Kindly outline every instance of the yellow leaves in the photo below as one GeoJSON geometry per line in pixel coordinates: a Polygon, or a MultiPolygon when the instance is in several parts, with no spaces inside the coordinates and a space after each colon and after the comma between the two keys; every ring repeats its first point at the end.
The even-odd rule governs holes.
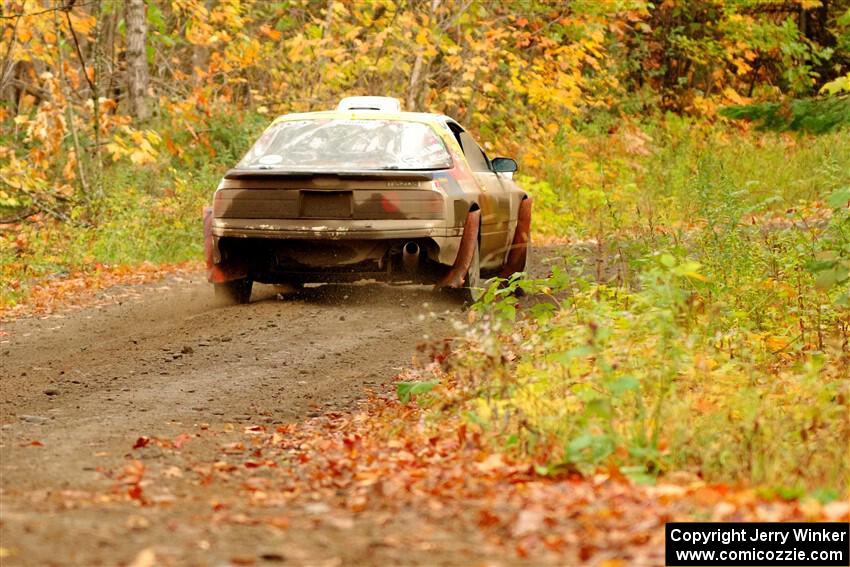
{"type": "Polygon", "coordinates": [[[820,93],[823,94],[835,95],[841,93],[850,93],[850,71],[847,74],[832,81],[827,83],[821,88],[820,93]]]}
{"type": "Polygon", "coordinates": [[[27,26],[21,26],[17,33],[17,38],[19,42],[24,43],[28,42],[33,38],[32,33],[27,26]]]}
{"type": "Polygon", "coordinates": [[[740,76],[745,75],[750,72],[752,68],[747,62],[744,58],[738,57],[733,57],[731,60],[732,64],[736,66],[736,74],[740,76]]]}
{"type": "Polygon", "coordinates": [[[15,118],[15,123],[21,125],[26,124],[27,141],[39,141],[43,151],[52,154],[57,153],[59,149],[66,131],[66,122],[64,114],[61,108],[56,107],[51,103],[43,103],[32,120],[20,121],[20,116],[15,118]]]}
{"type": "Polygon", "coordinates": [[[592,42],[596,44],[601,44],[604,40],[604,34],[602,30],[597,28],[590,32],[589,37],[592,42]]]}
{"type": "Polygon", "coordinates": [[[75,173],[75,169],[77,162],[76,153],[72,150],[69,154],[62,172],[64,178],[69,181],[75,179],[76,175],[75,173]]]}
{"type": "Polygon", "coordinates": [[[298,62],[302,60],[302,54],[306,43],[302,34],[297,34],[289,43],[289,48],[287,55],[288,60],[292,62],[298,62]]]}
{"type": "Polygon", "coordinates": [[[139,131],[127,126],[122,126],[119,133],[114,134],[111,142],[105,145],[114,162],[126,157],[133,163],[139,165],[150,164],[155,162],[160,153],[156,148],[162,141],[160,136],[152,130],[139,131]]]}
{"type": "Polygon", "coordinates": [[[187,41],[188,41],[194,45],[207,46],[214,44],[218,39],[212,27],[208,23],[201,21],[194,21],[187,23],[184,35],[187,41]]]}
{"type": "Polygon", "coordinates": [[[731,102],[738,105],[742,105],[747,103],[749,99],[741,96],[731,87],[726,87],[723,91],[724,97],[731,102]]]}
{"type": "Polygon", "coordinates": [[[231,42],[226,48],[225,53],[229,60],[233,61],[238,67],[250,67],[259,61],[261,45],[259,41],[255,38],[248,38],[244,35],[239,41],[231,42]]]}
{"type": "Polygon", "coordinates": [[[718,107],[717,102],[711,99],[701,96],[695,96],[693,99],[691,104],[688,108],[692,113],[708,117],[713,117],[717,115],[718,107]]]}
{"type": "Polygon", "coordinates": [[[768,349],[775,351],[784,349],[788,346],[788,342],[785,338],[776,336],[769,336],[764,339],[764,342],[768,349]]]}
{"type": "Polygon", "coordinates": [[[70,11],[70,18],[73,26],[76,33],[80,34],[89,35],[93,30],[97,22],[97,19],[95,15],[90,15],[75,11],[70,11]]]}
{"type": "Polygon", "coordinates": [[[50,187],[45,174],[45,168],[48,163],[44,160],[43,155],[38,159],[32,159],[32,154],[26,159],[17,159],[15,153],[10,149],[0,146],[0,182],[0,186],[11,189],[11,194],[4,192],[0,197],[0,205],[18,207],[28,202],[33,195],[37,195],[49,191],[50,187]]]}

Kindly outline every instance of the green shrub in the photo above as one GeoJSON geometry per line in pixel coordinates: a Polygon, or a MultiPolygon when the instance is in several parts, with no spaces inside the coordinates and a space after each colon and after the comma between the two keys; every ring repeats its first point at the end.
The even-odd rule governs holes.
{"type": "Polygon", "coordinates": [[[573,138],[571,148],[557,147],[545,181],[522,180],[536,198],[534,228],[543,234],[568,234],[574,241],[548,278],[493,284],[475,308],[476,321],[464,336],[464,345],[449,363],[442,412],[459,413],[505,448],[535,459],[546,473],[573,469],[585,473],[613,467],[642,481],[680,470],[715,482],[746,482],[789,493],[846,494],[850,473],[850,461],[845,444],[834,441],[850,437],[850,278],[850,155],[844,130],[817,137],[734,131],[722,125],[699,124],[671,116],[662,123],[622,124],[622,129],[573,138]],[[538,295],[524,311],[517,309],[516,286],[538,295]]]}
{"type": "Polygon", "coordinates": [[[815,134],[822,134],[850,124],[850,97],[831,96],[824,98],[791,100],[781,103],[772,102],[733,106],[720,110],[721,115],[733,119],[754,121],[761,129],[779,132],[788,131],[800,131],[815,134]]]}

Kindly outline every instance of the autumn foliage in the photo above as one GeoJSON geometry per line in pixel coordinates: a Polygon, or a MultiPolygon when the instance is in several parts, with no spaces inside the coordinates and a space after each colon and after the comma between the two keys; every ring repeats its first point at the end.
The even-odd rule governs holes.
{"type": "MultiPolygon", "coordinates": [[[[760,498],[799,498],[825,505],[847,495],[850,465],[843,441],[850,435],[850,149],[847,120],[850,62],[850,3],[846,0],[708,0],[651,2],[634,0],[503,2],[479,0],[341,1],[177,0],[162,2],[3,0],[0,54],[0,303],[51,305],[43,296],[83,284],[80,274],[122,274],[123,266],[192,260],[200,255],[200,212],[222,171],[235,162],[274,114],[331,108],[344,94],[395,95],[407,109],[450,114],[479,134],[488,151],[518,158],[523,184],[535,199],[535,228],[546,266],[545,277],[493,284],[455,345],[460,347],[399,387],[400,402],[353,426],[362,437],[343,435],[343,417],[328,422],[321,467],[297,442],[315,441],[315,432],[284,431],[296,440],[284,442],[269,431],[251,433],[260,454],[238,465],[239,477],[284,455],[306,464],[307,483],[318,491],[353,487],[344,505],[355,511],[373,491],[398,492],[417,504],[424,493],[457,489],[481,504],[486,495],[469,477],[475,471],[510,491],[513,507],[503,514],[484,503],[474,509],[476,520],[497,544],[512,533],[522,546],[553,554],[571,541],[537,536],[540,524],[561,525],[543,501],[562,490],[547,479],[608,477],[648,484],[684,477],[689,482],[658,500],[742,486],[753,515],[760,498]],[[382,424],[390,419],[406,424],[411,417],[458,430],[455,438],[423,429],[394,441],[382,424]],[[448,467],[440,487],[425,480],[432,459],[448,467]],[[383,470],[357,460],[367,454],[380,463],[382,446],[393,449],[383,470]],[[521,516],[515,502],[535,504],[533,515],[521,516]],[[530,496],[518,495],[517,483],[532,483],[530,496]],[[514,292],[521,288],[533,297],[519,304],[514,292]],[[145,49],[130,48],[130,37],[143,38],[145,49]]],[[[118,480],[122,493],[141,501],[143,469],[128,468],[118,480]]],[[[807,516],[790,503],[779,519],[807,516]]],[[[629,516],[603,524],[619,527],[629,516]]]]}
{"type": "MultiPolygon", "coordinates": [[[[221,168],[241,152],[263,116],[331,107],[343,94],[374,93],[398,96],[409,110],[440,110],[477,129],[496,151],[517,156],[534,173],[547,165],[547,148],[570,136],[575,127],[601,113],[636,115],[664,108],[713,118],[719,105],[817,93],[822,87],[834,94],[846,90],[850,20],[847,1],[804,0],[788,2],[702,0],[695,2],[616,0],[565,4],[553,1],[513,5],[490,1],[431,0],[400,4],[391,0],[363,3],[300,1],[285,2],[176,0],[171,3],[4,0],[0,79],[2,135],[0,139],[0,210],[7,221],[55,221],[94,228],[110,197],[129,185],[115,170],[127,164],[140,170],[213,164],[221,168]],[[245,112],[256,113],[246,132],[232,123],[245,121],[245,112]]],[[[174,174],[145,189],[155,197],[167,197],[172,186],[187,179],[174,174]]]]}

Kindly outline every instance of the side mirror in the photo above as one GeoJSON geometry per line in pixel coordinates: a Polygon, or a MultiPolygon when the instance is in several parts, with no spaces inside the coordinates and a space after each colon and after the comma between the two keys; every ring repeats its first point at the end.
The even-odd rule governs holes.
{"type": "Polygon", "coordinates": [[[517,163],[514,159],[503,157],[495,157],[491,162],[492,167],[495,172],[504,173],[511,173],[516,172],[518,168],[517,163]]]}

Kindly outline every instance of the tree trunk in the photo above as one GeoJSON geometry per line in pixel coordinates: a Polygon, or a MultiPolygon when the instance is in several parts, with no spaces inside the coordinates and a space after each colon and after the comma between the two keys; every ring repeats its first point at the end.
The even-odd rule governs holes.
{"type": "MultiPolygon", "coordinates": [[[[421,95],[427,86],[428,76],[430,69],[430,60],[425,67],[424,74],[422,69],[424,61],[424,46],[419,46],[417,52],[409,81],[406,103],[404,110],[409,111],[415,111],[420,110],[422,99],[421,95]]],[[[434,26],[435,16],[441,2],[441,0],[431,0],[429,8],[428,24],[431,29],[431,40],[434,41],[434,26]]]]}
{"type": "Polygon", "coordinates": [[[144,0],[127,0],[126,7],[126,14],[128,78],[128,93],[131,113],[139,120],[145,120],[149,115],[147,95],[149,76],[146,47],[146,41],[147,27],[144,0]]]}
{"type": "Polygon", "coordinates": [[[416,56],[409,82],[408,94],[404,110],[412,112],[417,110],[416,103],[417,97],[420,87],[420,76],[423,60],[423,49],[420,48],[416,56]]]}

